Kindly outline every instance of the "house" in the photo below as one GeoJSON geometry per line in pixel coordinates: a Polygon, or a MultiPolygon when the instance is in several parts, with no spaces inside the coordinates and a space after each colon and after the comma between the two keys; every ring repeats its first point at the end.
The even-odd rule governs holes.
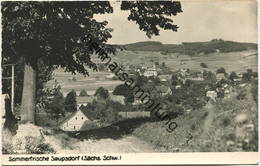
{"type": "Polygon", "coordinates": [[[144,117],[142,118],[146,117],[150,117],[151,112],[149,111],[136,111],[134,112],[118,112],[118,115],[121,116],[121,117],[126,119],[137,118],[144,117]]]}
{"type": "Polygon", "coordinates": [[[139,98],[135,97],[134,100],[135,101],[131,104],[136,105],[142,104],[142,100],[139,98]]]}
{"type": "Polygon", "coordinates": [[[110,94],[109,96],[110,100],[121,103],[121,104],[125,105],[125,97],[120,95],[116,95],[110,94]]]}
{"type": "Polygon", "coordinates": [[[172,94],[172,92],[170,88],[166,86],[162,85],[163,86],[156,86],[156,90],[157,90],[159,94],[163,96],[172,94]]]}
{"type": "Polygon", "coordinates": [[[203,81],[204,80],[203,75],[203,74],[199,72],[196,72],[191,75],[192,76],[187,77],[188,80],[195,81],[203,81]]]}
{"type": "Polygon", "coordinates": [[[111,79],[116,76],[115,75],[115,74],[112,73],[108,75],[107,74],[106,78],[111,79]]]}
{"type": "Polygon", "coordinates": [[[158,74],[157,70],[154,64],[153,67],[148,68],[144,73],[144,76],[148,77],[153,76],[157,76],[158,74]]]}
{"type": "Polygon", "coordinates": [[[215,101],[217,97],[217,92],[215,91],[207,91],[206,96],[215,101]]]}
{"type": "Polygon", "coordinates": [[[175,89],[180,89],[181,87],[181,85],[177,85],[176,84],[175,89]]]}
{"type": "Polygon", "coordinates": [[[188,79],[192,81],[203,81],[205,79],[201,77],[189,77],[188,79]]]}
{"type": "Polygon", "coordinates": [[[235,78],[234,80],[233,78],[234,82],[239,82],[243,80],[240,78],[235,78]]]}
{"type": "Polygon", "coordinates": [[[79,109],[78,110],[67,117],[59,124],[59,128],[64,131],[80,131],[85,129],[83,127],[87,124],[91,124],[92,122],[92,120],[88,117],[79,109]]]}
{"type": "Polygon", "coordinates": [[[90,102],[91,104],[93,100],[97,98],[94,96],[79,96],[75,99],[77,100],[77,105],[79,109],[81,106],[87,106],[90,102]]]}
{"type": "Polygon", "coordinates": [[[168,81],[171,80],[171,75],[160,75],[157,77],[161,80],[159,81],[166,82],[168,81]]]}
{"type": "Polygon", "coordinates": [[[216,76],[216,78],[218,81],[226,78],[224,73],[217,73],[216,76]]]}

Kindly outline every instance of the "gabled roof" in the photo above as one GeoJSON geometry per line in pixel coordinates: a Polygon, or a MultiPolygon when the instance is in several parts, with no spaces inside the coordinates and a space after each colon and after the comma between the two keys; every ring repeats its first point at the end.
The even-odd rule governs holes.
{"type": "Polygon", "coordinates": [[[87,113],[85,113],[79,109],[78,110],[74,112],[68,116],[63,119],[58,125],[59,126],[67,122],[72,118],[79,112],[83,112],[81,113],[87,118],[91,120],[92,120],[94,119],[90,118],[91,117],[85,114],[87,113]]]}
{"type": "Polygon", "coordinates": [[[219,79],[225,78],[225,74],[223,73],[218,73],[217,75],[216,73],[216,78],[219,79]]]}
{"type": "Polygon", "coordinates": [[[109,97],[112,101],[116,101],[122,104],[125,104],[124,99],[125,101],[125,97],[120,95],[116,95],[110,94],[109,97]]]}
{"type": "Polygon", "coordinates": [[[77,102],[77,104],[88,103],[92,103],[92,101],[96,98],[93,96],[80,96],[76,98],[77,102]]]}
{"type": "Polygon", "coordinates": [[[160,75],[158,76],[160,80],[161,79],[167,79],[165,80],[171,79],[171,75],[169,74],[167,75],[160,75]]]}
{"type": "Polygon", "coordinates": [[[71,119],[71,118],[75,116],[76,113],[80,111],[79,108],[78,110],[67,116],[60,122],[59,122],[58,126],[59,126],[65,123],[71,119]]]}
{"type": "Polygon", "coordinates": [[[169,87],[163,85],[161,86],[156,86],[156,88],[159,92],[164,93],[166,93],[169,89],[169,87]]]}

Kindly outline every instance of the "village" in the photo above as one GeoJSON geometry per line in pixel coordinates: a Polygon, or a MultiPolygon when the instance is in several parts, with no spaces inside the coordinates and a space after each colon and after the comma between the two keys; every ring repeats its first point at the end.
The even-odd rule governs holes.
{"type": "Polygon", "coordinates": [[[258,49],[256,27],[256,3],[249,1],[241,3],[237,1],[228,2],[220,1],[209,2],[149,1],[37,1],[33,2],[19,1],[7,1],[1,3],[2,33],[2,58],[1,67],[2,92],[1,96],[2,130],[2,154],[73,154],[152,153],[205,152],[258,152],[258,49]],[[118,75],[111,67],[110,61],[117,64],[115,68],[123,72],[118,75]],[[111,57],[103,61],[105,55],[111,57]]]}
{"type": "MultiPolygon", "coordinates": [[[[153,61],[147,65],[129,65],[123,66],[125,72],[129,74],[133,78],[152,96],[164,103],[164,108],[173,107],[172,113],[168,110],[166,111],[170,114],[187,114],[193,110],[204,107],[208,101],[215,101],[221,98],[231,98],[237,88],[246,86],[248,80],[257,80],[257,73],[249,69],[243,73],[234,73],[236,72],[227,73],[224,68],[220,68],[214,72],[212,72],[205,67],[205,64],[201,63],[201,71],[191,71],[187,68],[179,69],[173,72],[163,63],[161,65],[156,59],[152,59],[153,61]],[[173,98],[180,99],[180,95],[185,95],[189,90],[190,92],[190,100],[195,100],[192,105],[179,101],[175,103],[171,102],[173,98]],[[186,88],[191,85],[196,87],[193,91],[186,88]],[[144,81],[139,83],[138,80],[144,81]]],[[[101,80],[104,83],[111,81],[116,83],[114,87],[107,90],[101,86],[94,90],[82,89],[67,91],[67,93],[63,93],[64,98],[70,93],[74,93],[76,107],[75,111],[67,111],[71,113],[65,113],[65,118],[62,118],[61,112],[58,116],[59,128],[65,131],[83,131],[109,125],[123,119],[140,118],[150,118],[151,116],[150,112],[143,107],[142,101],[138,98],[130,94],[132,92],[122,89],[122,83],[114,74],[107,69],[104,68],[104,63],[98,62],[98,59],[93,59],[98,65],[100,71],[106,73],[106,77],[101,80]],[[102,100],[108,100],[117,104],[122,108],[119,110],[112,109],[112,115],[103,115],[109,117],[109,121],[106,117],[101,117],[100,112],[96,107],[93,111],[94,103],[102,100]],[[101,89],[105,92],[97,93],[97,89],[101,89]],[[105,95],[100,93],[108,93],[105,95]]],[[[73,82],[78,82],[73,76],[71,79],[75,79],[73,82]]],[[[50,99],[54,99],[53,95],[50,99]]],[[[60,90],[62,91],[62,86],[60,90]]]]}

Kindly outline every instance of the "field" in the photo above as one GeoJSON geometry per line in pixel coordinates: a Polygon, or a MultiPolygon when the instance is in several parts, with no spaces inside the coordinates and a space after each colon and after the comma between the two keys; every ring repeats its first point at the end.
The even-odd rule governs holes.
{"type": "Polygon", "coordinates": [[[114,88],[118,85],[122,83],[121,81],[111,80],[113,79],[107,79],[106,76],[108,76],[112,73],[106,72],[96,72],[90,71],[89,75],[91,76],[84,76],[79,74],[73,75],[71,73],[67,73],[62,70],[63,69],[59,69],[54,71],[54,75],[52,80],[47,83],[47,87],[51,87],[53,86],[55,82],[55,78],[60,85],[61,85],[62,91],[65,95],[70,91],[73,89],[79,94],[80,90],[85,89],[89,95],[93,95],[95,93],[96,89],[102,86],[103,87],[111,92],[112,92],[114,88]],[[75,76],[76,80],[76,81],[71,80],[75,76]]]}
{"type": "MultiPolygon", "coordinates": [[[[200,71],[204,69],[200,65],[202,62],[208,65],[208,70],[214,71],[220,67],[224,67],[227,72],[235,71],[236,72],[243,72],[250,68],[257,72],[257,57],[256,50],[248,50],[246,51],[226,53],[214,53],[203,55],[191,56],[185,55],[181,55],[177,53],[171,53],[164,55],[159,52],[139,51],[120,51],[114,56],[112,56],[112,60],[124,65],[125,66],[129,65],[133,65],[150,66],[152,63],[151,59],[158,59],[159,63],[164,63],[173,71],[184,68],[188,68],[194,71],[200,71]]],[[[101,86],[107,89],[112,92],[115,87],[123,82],[110,79],[105,77],[112,74],[109,72],[97,72],[89,71],[90,76],[85,77],[79,74],[73,75],[69,73],[65,73],[62,69],[59,69],[54,72],[53,80],[49,81],[47,84],[48,87],[53,87],[55,78],[61,86],[64,94],[65,95],[73,89],[78,93],[83,89],[87,90],[88,94],[90,95],[94,94],[95,90],[101,86]],[[71,80],[75,76],[76,81],[71,80]]]]}
{"type": "Polygon", "coordinates": [[[168,67],[174,71],[180,69],[184,68],[188,68],[191,70],[202,70],[200,63],[205,62],[208,66],[210,71],[214,71],[220,67],[224,67],[227,72],[235,71],[236,72],[243,72],[250,67],[253,71],[257,71],[257,59],[256,50],[248,50],[246,51],[226,53],[212,53],[210,54],[193,56],[181,55],[177,53],[171,53],[164,55],[159,52],[135,51],[122,51],[117,54],[117,61],[124,64],[143,64],[145,65],[151,63],[150,59],[155,57],[159,59],[159,63],[165,62],[168,67]],[[185,64],[181,64],[182,61],[185,64]]]}

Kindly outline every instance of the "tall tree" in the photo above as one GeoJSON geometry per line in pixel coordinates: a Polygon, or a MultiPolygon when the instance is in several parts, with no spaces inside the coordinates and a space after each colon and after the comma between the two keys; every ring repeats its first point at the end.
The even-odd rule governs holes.
{"type": "Polygon", "coordinates": [[[107,99],[109,95],[109,94],[108,90],[102,87],[100,87],[96,90],[95,95],[95,96],[102,97],[100,98],[107,99]]]}
{"type": "Polygon", "coordinates": [[[53,98],[49,105],[48,106],[49,110],[50,108],[50,112],[52,116],[52,118],[56,119],[58,123],[58,119],[62,116],[65,116],[64,103],[64,97],[60,90],[60,87],[55,93],[53,98]]]}
{"type": "MultiPolygon", "coordinates": [[[[80,40],[88,34],[92,34],[94,40],[108,52],[114,53],[115,49],[106,44],[107,40],[112,37],[110,33],[112,29],[106,27],[108,21],[97,21],[94,17],[95,14],[113,13],[113,9],[108,1],[101,1],[53,2],[43,1],[45,2],[19,1],[11,1],[7,2],[1,2],[2,22],[2,54],[10,57],[10,62],[14,62],[18,59],[22,58],[25,64],[24,71],[24,76],[22,102],[22,120],[34,123],[37,72],[39,72],[37,61],[42,60],[46,66],[61,67],[70,72],[75,73],[77,72],[88,76],[87,66],[96,70],[96,65],[90,60],[94,50],[91,45],[86,45],[80,40]]],[[[121,10],[130,10],[128,20],[134,21],[139,25],[139,29],[146,32],[146,36],[159,35],[159,30],[162,29],[177,31],[177,25],[173,24],[171,17],[176,15],[182,11],[180,2],[168,1],[123,1],[121,4],[121,10]]]]}
{"type": "Polygon", "coordinates": [[[76,96],[77,96],[75,91],[73,90],[69,92],[66,97],[65,102],[65,110],[68,112],[73,112],[77,111],[77,105],[76,96]]]}
{"type": "Polygon", "coordinates": [[[134,102],[134,98],[133,91],[128,88],[125,84],[121,84],[117,86],[116,86],[113,92],[113,95],[120,95],[125,97],[125,103],[132,103],[134,102]]]}

